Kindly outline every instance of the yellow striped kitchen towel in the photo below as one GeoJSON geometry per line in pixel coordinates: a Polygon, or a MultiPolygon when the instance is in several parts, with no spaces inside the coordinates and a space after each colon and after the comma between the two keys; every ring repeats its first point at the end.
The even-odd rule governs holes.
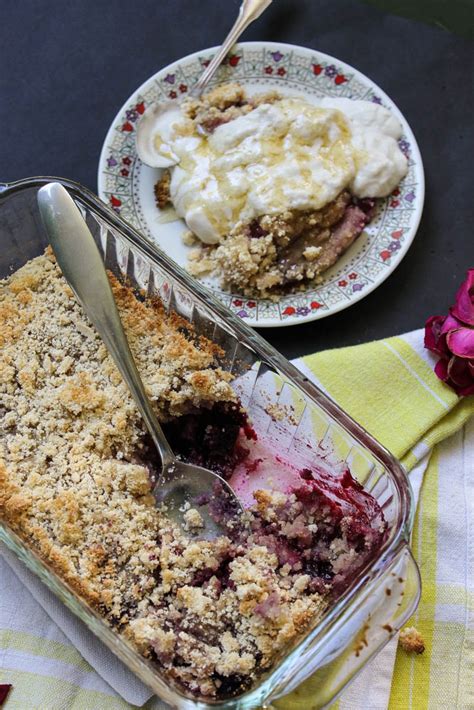
{"type": "MultiPolygon", "coordinates": [[[[401,460],[409,472],[416,495],[421,491],[413,538],[413,549],[421,568],[424,585],[421,603],[413,621],[426,640],[425,654],[412,659],[398,650],[392,641],[343,694],[333,707],[342,710],[474,710],[474,594],[473,581],[474,549],[472,544],[474,528],[474,396],[461,400],[432,374],[433,358],[424,351],[422,330],[407,335],[353,347],[325,352],[296,361],[297,365],[401,460]]],[[[142,704],[148,710],[166,707],[123,668],[55,598],[9,554],[0,559],[0,683],[12,683],[14,687],[4,707],[8,710],[68,710],[125,709],[142,704]]],[[[274,702],[278,710],[313,710],[311,678],[290,695],[274,702]]]]}

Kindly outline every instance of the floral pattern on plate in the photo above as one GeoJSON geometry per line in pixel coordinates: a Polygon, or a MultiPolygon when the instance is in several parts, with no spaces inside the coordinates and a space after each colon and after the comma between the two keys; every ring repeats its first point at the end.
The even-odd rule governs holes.
{"type": "MultiPolygon", "coordinates": [[[[424,178],[421,157],[411,129],[392,101],[370,80],[348,65],[322,53],[296,46],[264,42],[239,43],[221,67],[210,86],[237,80],[251,91],[277,90],[283,94],[302,95],[308,99],[329,96],[368,100],[389,107],[397,116],[403,125],[403,135],[398,144],[409,160],[408,174],[389,197],[378,201],[375,217],[356,241],[334,266],[324,274],[321,285],[282,297],[277,303],[261,299],[250,300],[238,294],[223,291],[214,279],[202,279],[218,299],[249,324],[261,327],[287,325],[315,320],[348,307],[375,289],[396,268],[407,251],[415,235],[421,215],[424,197],[424,178]]],[[[186,94],[212,58],[215,48],[188,56],[161,70],[142,85],[120,110],[107,135],[100,158],[98,182],[99,196],[133,226],[180,264],[186,266],[188,248],[182,243],[181,235],[186,229],[184,222],[168,211],[160,215],[154,203],[153,186],[160,172],[144,166],[138,158],[135,147],[135,134],[137,122],[149,106],[157,101],[178,100],[186,94]]]]}

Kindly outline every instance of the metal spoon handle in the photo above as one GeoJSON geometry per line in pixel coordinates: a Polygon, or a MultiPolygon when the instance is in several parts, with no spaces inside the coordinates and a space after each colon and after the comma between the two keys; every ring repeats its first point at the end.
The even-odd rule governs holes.
{"type": "Polygon", "coordinates": [[[239,10],[239,14],[234,24],[219,50],[213,58],[208,66],[191,90],[190,95],[196,98],[200,96],[229,51],[236,42],[245,29],[262,14],[265,9],[271,4],[272,0],[243,0],[239,10]]]}
{"type": "Polygon", "coordinates": [[[163,469],[176,459],[167,441],[146,394],[125,334],[101,257],[93,237],[74,202],[63,186],[58,183],[49,183],[40,189],[37,197],[41,216],[58,263],[65,277],[103,341],[128,386],[140,412],[161,456],[163,469]]]}

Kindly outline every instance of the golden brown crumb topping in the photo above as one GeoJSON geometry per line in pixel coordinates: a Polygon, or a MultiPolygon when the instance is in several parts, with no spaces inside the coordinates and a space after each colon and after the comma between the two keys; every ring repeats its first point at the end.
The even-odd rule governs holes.
{"type": "Polygon", "coordinates": [[[415,627],[407,627],[401,631],[399,635],[399,642],[402,648],[408,653],[422,654],[425,649],[425,644],[423,638],[419,632],[415,627]]]}
{"type": "Polygon", "coordinates": [[[160,209],[164,209],[170,202],[170,189],[171,175],[169,170],[164,170],[162,175],[155,185],[154,191],[155,193],[155,200],[157,205],[160,209]]]}
{"type": "Polygon", "coordinates": [[[250,224],[239,222],[220,245],[199,245],[189,253],[189,272],[196,276],[211,273],[217,274],[226,288],[237,290],[244,295],[268,298],[277,297],[290,285],[307,287],[308,282],[317,283],[321,273],[333,264],[339,254],[334,248],[332,228],[340,222],[349,203],[350,195],[345,191],[320,211],[289,211],[276,215],[266,215],[250,224]]]}
{"type": "MultiPolygon", "coordinates": [[[[281,568],[275,554],[250,535],[245,546],[224,536],[214,541],[196,540],[177,528],[156,508],[150,485],[143,426],[123,380],[62,277],[51,253],[33,260],[0,284],[0,516],[65,580],[113,626],[180,683],[199,695],[212,696],[246,687],[259,670],[269,666],[283,646],[322,613],[326,603],[320,593],[308,589],[308,575],[281,568]]],[[[182,333],[184,321],[176,315],[167,315],[160,304],[143,303],[112,277],[113,290],[127,335],[147,390],[162,421],[211,407],[214,403],[236,401],[228,377],[216,364],[217,348],[205,339],[193,340],[182,333]]],[[[190,508],[185,515],[189,529],[201,527],[199,511],[190,508]]]]}
{"type": "Polygon", "coordinates": [[[248,113],[258,106],[264,103],[272,103],[281,98],[277,92],[266,92],[253,97],[248,97],[243,87],[235,82],[219,86],[202,95],[199,99],[186,99],[183,103],[183,109],[187,117],[193,121],[194,125],[211,133],[217,126],[228,122],[248,113]]]}

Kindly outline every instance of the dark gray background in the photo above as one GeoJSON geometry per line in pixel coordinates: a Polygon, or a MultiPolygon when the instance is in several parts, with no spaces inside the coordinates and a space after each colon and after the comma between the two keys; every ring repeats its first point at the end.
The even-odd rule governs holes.
{"type": "MultiPolygon", "coordinates": [[[[311,324],[260,331],[288,357],[400,333],[421,326],[430,314],[446,312],[467,268],[474,265],[474,218],[471,171],[474,156],[473,125],[473,44],[468,40],[422,23],[390,15],[355,0],[275,0],[272,6],[245,34],[243,39],[289,42],[318,49],[346,61],[369,76],[389,94],[407,118],[419,142],[426,173],[426,200],[423,218],[416,239],[401,265],[373,294],[343,312],[311,324]]],[[[237,13],[239,0],[2,0],[0,31],[0,182],[41,174],[73,178],[95,191],[98,156],[108,127],[123,102],[147,78],[163,66],[187,54],[220,43],[237,13]]]]}

